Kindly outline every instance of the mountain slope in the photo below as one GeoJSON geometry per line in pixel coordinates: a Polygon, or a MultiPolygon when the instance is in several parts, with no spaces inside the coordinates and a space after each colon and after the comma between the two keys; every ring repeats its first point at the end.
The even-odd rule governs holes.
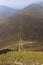
{"type": "Polygon", "coordinates": [[[35,17],[39,18],[37,17],[43,18],[43,7],[42,2],[37,3],[33,4],[32,4],[25,8],[24,8],[22,13],[28,15],[33,16],[31,17],[35,17]]]}
{"type": "Polygon", "coordinates": [[[18,9],[13,9],[9,7],[5,6],[0,6],[0,19],[5,18],[14,14],[18,12],[20,10],[18,9]]]}
{"type": "MultiPolygon", "coordinates": [[[[30,8],[30,6],[27,7],[25,8],[21,11],[19,11],[21,12],[17,14],[6,19],[1,22],[3,23],[0,23],[0,45],[2,46],[3,45],[7,45],[7,42],[9,44],[11,42],[19,41],[20,39],[20,31],[21,31],[21,37],[23,41],[33,41],[31,42],[36,41],[37,41],[37,44],[33,45],[35,44],[31,44],[29,47],[27,44],[28,48],[33,48],[34,50],[40,50],[38,51],[42,50],[43,52],[43,14],[42,14],[41,13],[43,12],[39,13],[41,9],[40,10],[41,7],[40,6],[35,4],[34,8],[33,6],[31,6],[33,8],[30,8]],[[29,12],[32,11],[32,14],[29,12]],[[37,10],[34,9],[35,7],[36,9],[37,10]],[[41,14],[41,16],[39,16],[40,14],[41,14]],[[39,7],[39,8],[38,9],[38,7],[39,7]],[[34,12],[33,13],[33,11],[34,11],[34,12]],[[36,14],[37,13],[39,14],[36,14]],[[2,44],[1,45],[1,43],[2,43],[2,44]],[[35,46],[35,49],[34,48],[35,46]],[[20,29],[21,29],[21,30],[20,30],[20,29]]],[[[25,48],[27,48],[26,46],[25,48]]],[[[42,8],[43,10],[43,7],[42,8]]]]}

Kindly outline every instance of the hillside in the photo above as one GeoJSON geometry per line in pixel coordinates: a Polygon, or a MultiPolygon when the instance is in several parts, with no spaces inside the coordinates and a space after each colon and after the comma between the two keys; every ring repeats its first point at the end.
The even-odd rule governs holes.
{"type": "MultiPolygon", "coordinates": [[[[20,11],[21,12],[8,18],[6,18],[5,20],[2,21],[2,23],[0,23],[0,44],[1,46],[8,45],[10,43],[11,44],[11,43],[14,43],[15,41],[19,41],[20,40],[20,31],[21,31],[21,37],[23,41],[28,41],[29,42],[29,41],[32,41],[33,42],[33,41],[36,41],[40,43],[37,43],[37,45],[36,44],[32,44],[32,47],[35,47],[36,46],[36,49],[35,50],[37,49],[38,50],[39,49],[39,52],[40,50],[43,51],[43,14],[42,13],[43,11],[40,13],[40,11],[42,9],[43,10],[43,7],[39,5],[35,4],[33,6],[30,5],[30,6],[27,7],[25,8],[22,11],[20,11]],[[30,12],[32,12],[31,14],[30,12]],[[20,28],[22,29],[20,30],[20,28]],[[37,13],[39,13],[37,14],[37,13]],[[42,7],[42,8],[41,8],[42,7]],[[40,15],[40,16],[39,15],[40,15]]],[[[28,48],[30,47],[31,48],[31,45],[30,46],[28,46],[29,44],[27,45],[28,46],[28,48]]],[[[25,48],[26,48],[26,47],[25,48]]]]}

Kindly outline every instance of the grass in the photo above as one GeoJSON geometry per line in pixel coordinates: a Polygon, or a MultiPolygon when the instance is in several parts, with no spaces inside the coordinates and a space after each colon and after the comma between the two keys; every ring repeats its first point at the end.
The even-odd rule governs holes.
{"type": "Polygon", "coordinates": [[[20,51],[14,51],[16,52],[12,51],[14,52],[9,52],[6,54],[1,54],[0,57],[0,65],[7,65],[7,64],[11,65],[15,65],[14,62],[17,61],[23,63],[29,63],[27,64],[34,62],[40,63],[39,64],[39,65],[43,64],[43,52],[34,52],[22,51],[18,52],[20,51]]]}

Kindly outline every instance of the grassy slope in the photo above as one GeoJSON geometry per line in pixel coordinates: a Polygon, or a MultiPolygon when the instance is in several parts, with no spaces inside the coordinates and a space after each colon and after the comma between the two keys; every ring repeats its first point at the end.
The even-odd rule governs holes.
{"type": "Polygon", "coordinates": [[[6,64],[11,63],[11,65],[14,65],[15,60],[16,61],[24,63],[27,63],[28,61],[28,64],[34,62],[39,63],[39,65],[41,65],[43,62],[43,52],[33,52],[21,51],[20,52],[18,51],[16,52],[9,52],[6,54],[4,54],[0,55],[0,65],[1,63],[6,64]]]}

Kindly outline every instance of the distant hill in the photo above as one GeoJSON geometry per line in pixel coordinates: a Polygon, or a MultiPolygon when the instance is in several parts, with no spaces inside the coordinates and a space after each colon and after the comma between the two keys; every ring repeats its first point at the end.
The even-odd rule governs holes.
{"type": "MultiPolygon", "coordinates": [[[[33,45],[35,44],[31,44],[30,47],[34,48],[32,47],[36,47],[35,50],[37,49],[38,50],[39,48],[39,52],[41,50],[43,51],[43,47],[42,49],[43,46],[43,8],[40,4],[36,3],[38,4],[32,4],[29,6],[28,6],[21,11],[17,14],[10,17],[4,20],[0,21],[1,22],[3,23],[0,23],[0,43],[1,47],[3,45],[8,45],[5,43],[9,42],[7,43],[12,42],[19,41],[20,39],[20,30],[21,32],[21,37],[23,41],[36,41],[40,43],[36,45],[37,44],[33,45]],[[21,26],[21,31],[20,29],[21,26]],[[1,45],[1,43],[2,43],[2,44],[1,45]],[[32,45],[34,46],[31,46],[32,45]],[[41,48],[41,49],[40,49],[40,48],[41,48]]],[[[28,48],[29,48],[29,47],[27,44],[28,48]]]]}
{"type": "Polygon", "coordinates": [[[18,9],[13,9],[9,7],[5,6],[0,6],[0,19],[2,19],[10,16],[18,12],[20,10],[18,9]]]}

